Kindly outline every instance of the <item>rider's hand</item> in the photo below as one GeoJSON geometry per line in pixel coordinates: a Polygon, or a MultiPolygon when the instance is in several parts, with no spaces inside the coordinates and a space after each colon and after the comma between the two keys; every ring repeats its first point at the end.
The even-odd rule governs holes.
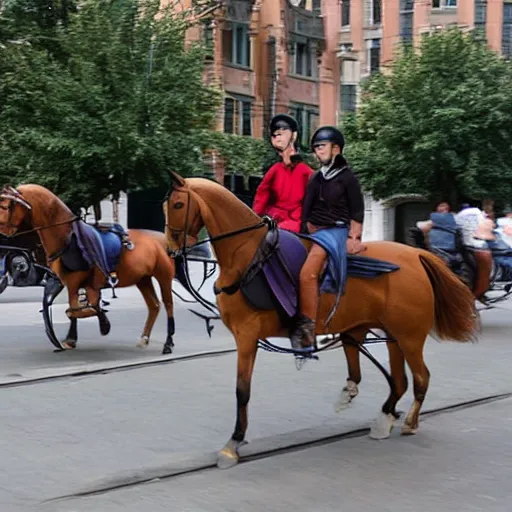
{"type": "Polygon", "coordinates": [[[347,253],[350,254],[357,254],[367,249],[366,248],[366,247],[360,240],[356,239],[348,238],[347,241],[347,253]]]}

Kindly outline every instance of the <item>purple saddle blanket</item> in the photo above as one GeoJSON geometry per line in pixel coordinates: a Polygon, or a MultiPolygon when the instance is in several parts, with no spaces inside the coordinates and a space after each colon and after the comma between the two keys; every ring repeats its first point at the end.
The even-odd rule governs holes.
{"type": "MultiPolygon", "coordinates": [[[[269,232],[264,240],[263,244],[272,244],[273,248],[269,253],[261,268],[272,293],[287,315],[291,318],[297,314],[299,307],[299,279],[301,269],[307,257],[307,251],[302,242],[300,237],[289,231],[278,229],[276,233],[269,232]]],[[[400,266],[365,256],[352,255],[346,256],[345,249],[327,245],[322,245],[329,255],[330,263],[335,262],[338,266],[341,258],[347,258],[346,276],[342,276],[328,264],[319,287],[322,292],[343,294],[344,284],[347,277],[372,278],[398,270],[400,266]]]]}

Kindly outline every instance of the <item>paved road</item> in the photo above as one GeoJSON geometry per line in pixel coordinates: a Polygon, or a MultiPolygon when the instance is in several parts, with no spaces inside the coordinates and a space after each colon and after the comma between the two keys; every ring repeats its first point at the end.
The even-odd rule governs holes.
{"type": "MultiPolygon", "coordinates": [[[[76,350],[54,354],[52,346],[46,337],[42,317],[39,311],[41,307],[42,288],[8,288],[0,297],[0,315],[2,328],[0,332],[0,382],[19,376],[27,377],[44,375],[47,369],[77,367],[100,363],[128,362],[143,359],[159,358],[166,335],[167,325],[165,311],[161,310],[154,328],[150,344],[145,350],[135,347],[146,319],[146,308],[142,297],[135,287],[117,290],[118,299],[111,300],[108,315],[112,325],[111,333],[105,337],[100,336],[96,318],[80,320],[78,324],[79,344],[76,350]]],[[[175,296],[176,342],[175,356],[201,351],[234,348],[233,338],[221,322],[214,322],[214,336],[210,340],[206,334],[205,323],[190,312],[189,308],[202,312],[207,312],[196,304],[185,304],[175,296]]],[[[53,316],[57,335],[64,339],[69,323],[65,314],[67,295],[64,290],[59,296],[53,308],[53,316]]],[[[193,281],[200,284],[200,269],[198,264],[193,264],[193,281]]],[[[213,299],[212,286],[214,281],[209,281],[204,288],[205,295],[213,299]]],[[[177,282],[172,285],[181,294],[187,294],[177,282]]],[[[108,290],[104,292],[104,299],[110,300],[111,294],[108,290]]]]}
{"type": "MultiPolygon", "coordinates": [[[[246,464],[222,474],[212,471],[79,501],[41,503],[47,499],[100,487],[117,479],[143,479],[149,475],[167,476],[178,468],[208,465],[233,430],[235,403],[235,353],[162,365],[0,389],[3,418],[0,424],[0,511],[49,510],[140,510],[143,506],[150,510],[250,510],[294,508],[298,510],[339,510],[347,494],[347,510],[366,510],[377,504],[385,510],[404,510],[408,502],[410,511],[429,511],[444,498],[464,505],[436,510],[500,510],[500,486],[512,475],[503,461],[509,454],[510,409],[507,402],[491,405],[477,417],[461,417],[459,412],[427,419],[415,439],[394,439],[377,443],[365,437],[246,464]],[[485,508],[468,508],[461,490],[460,468],[467,468],[469,489],[481,480],[482,495],[494,497],[485,508]],[[461,437],[459,445],[453,444],[467,426],[478,429],[478,437],[461,437]],[[422,508],[406,490],[419,491],[431,508],[422,508]],[[420,490],[413,471],[426,481],[420,490]],[[358,502],[364,477],[366,498],[358,502]],[[454,481],[446,475],[455,463],[454,481]],[[481,448],[469,454],[467,443],[481,448]],[[419,472],[421,460],[428,466],[423,473],[419,472]]],[[[263,353],[258,356],[250,408],[249,445],[242,450],[245,455],[367,427],[387,395],[387,385],[376,369],[364,362],[363,386],[352,408],[337,416],[332,407],[346,376],[343,353],[335,350],[297,372],[290,356],[263,353]]],[[[44,337],[33,290],[10,289],[0,297],[0,310],[4,311],[0,341],[0,380],[13,373],[32,376],[101,361],[128,361],[160,355],[160,343],[153,343],[146,354],[133,347],[146,313],[136,291],[120,290],[111,312],[112,334],[100,339],[95,322],[82,322],[83,340],[78,350],[55,355],[44,337]]],[[[427,344],[426,359],[433,376],[424,409],[441,407],[496,394],[512,392],[512,352],[510,304],[506,308],[483,313],[484,330],[479,344],[427,344]]],[[[205,336],[203,325],[177,301],[177,354],[216,348],[234,348],[232,339],[219,323],[211,340],[205,336]]],[[[154,338],[160,342],[165,338],[165,316],[160,316],[154,338]]],[[[372,346],[372,351],[382,362],[386,360],[385,346],[372,346]]],[[[412,401],[410,390],[400,407],[407,409],[412,401]]]]}
{"type": "Polygon", "coordinates": [[[512,492],[510,482],[512,475],[512,399],[436,416],[424,420],[421,435],[404,439],[394,432],[386,442],[377,442],[364,438],[354,438],[246,463],[226,471],[210,470],[89,497],[67,500],[42,506],[41,511],[66,512],[137,512],[144,510],[155,512],[174,510],[185,512],[259,512],[263,510],[305,512],[372,512],[378,511],[401,512],[506,512],[511,509],[512,492]]]}

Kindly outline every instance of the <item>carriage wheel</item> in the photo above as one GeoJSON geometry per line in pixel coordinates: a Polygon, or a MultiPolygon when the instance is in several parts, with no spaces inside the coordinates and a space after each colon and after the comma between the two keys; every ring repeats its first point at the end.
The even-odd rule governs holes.
{"type": "Polygon", "coordinates": [[[53,325],[51,310],[51,307],[55,299],[60,293],[63,290],[64,286],[58,277],[48,272],[44,289],[42,305],[42,313],[45,326],[45,331],[51,343],[60,351],[65,349],[56,334],[53,325]]]}

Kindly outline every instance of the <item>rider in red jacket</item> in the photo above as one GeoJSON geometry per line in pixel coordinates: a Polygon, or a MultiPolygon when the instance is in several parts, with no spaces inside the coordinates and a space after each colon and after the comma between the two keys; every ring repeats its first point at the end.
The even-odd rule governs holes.
{"type": "Polygon", "coordinates": [[[298,129],[297,123],[291,116],[280,114],[273,118],[270,125],[271,143],[281,157],[281,161],[274,164],[265,175],[256,192],[253,204],[254,211],[260,216],[266,214],[274,218],[280,228],[296,232],[301,232],[302,205],[308,182],[313,172],[309,166],[301,161],[300,157],[297,153],[296,144],[298,129]]]}

